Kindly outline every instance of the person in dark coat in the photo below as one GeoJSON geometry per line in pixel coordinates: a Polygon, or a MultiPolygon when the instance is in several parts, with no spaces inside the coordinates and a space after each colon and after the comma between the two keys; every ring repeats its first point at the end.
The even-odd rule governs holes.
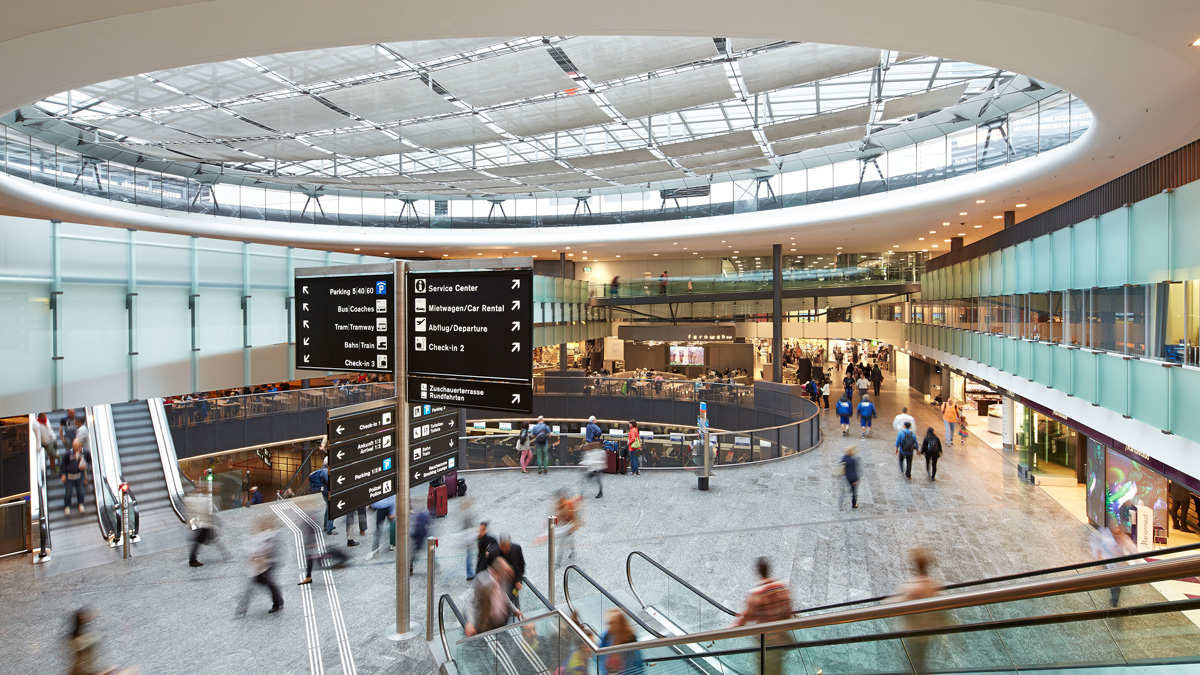
{"type": "Polygon", "coordinates": [[[498,550],[498,557],[503,558],[508,564],[512,571],[512,582],[508,587],[509,598],[515,607],[520,608],[519,593],[522,587],[522,580],[525,574],[525,562],[521,545],[513,544],[508,534],[502,534],[499,539],[498,550]]]}
{"type": "Polygon", "coordinates": [[[498,544],[495,538],[488,534],[489,523],[484,521],[479,524],[477,540],[477,553],[476,574],[477,574],[489,568],[492,561],[499,555],[499,549],[498,544]]]}
{"type": "Polygon", "coordinates": [[[920,451],[925,457],[927,472],[931,481],[936,481],[937,463],[942,453],[942,446],[941,441],[932,427],[928,427],[926,435],[922,442],[920,451]]]}
{"type": "Polygon", "coordinates": [[[859,461],[856,455],[856,447],[850,446],[841,460],[844,470],[844,477],[850,489],[852,501],[852,508],[857,508],[857,494],[860,477],[859,472],[859,461]]]}
{"type": "Polygon", "coordinates": [[[880,390],[883,379],[883,374],[877,362],[873,367],[869,378],[873,386],[874,393],[877,398],[880,394],[880,390]]]}
{"type": "Polygon", "coordinates": [[[1191,494],[1185,486],[1180,483],[1172,481],[1169,488],[1169,494],[1172,502],[1171,507],[1171,513],[1173,524],[1175,529],[1185,532],[1190,532],[1188,524],[1188,517],[1190,504],[1191,494]]]}

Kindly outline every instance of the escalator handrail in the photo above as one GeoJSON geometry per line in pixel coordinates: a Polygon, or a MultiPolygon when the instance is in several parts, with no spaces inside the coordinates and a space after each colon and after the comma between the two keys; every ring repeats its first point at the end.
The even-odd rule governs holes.
{"type": "Polygon", "coordinates": [[[563,571],[563,591],[564,597],[571,612],[578,616],[578,613],[572,603],[570,595],[569,573],[572,569],[577,573],[609,600],[614,606],[620,609],[644,630],[656,638],[665,638],[664,634],[651,627],[637,615],[637,613],[629,609],[602,586],[576,565],[570,565],[563,571]]]}
{"type": "Polygon", "coordinates": [[[556,608],[554,603],[550,600],[529,580],[527,576],[523,576],[521,580],[523,587],[531,590],[534,594],[544,605],[552,610],[556,608]]]}
{"type": "Polygon", "coordinates": [[[442,594],[438,601],[438,619],[439,635],[446,657],[447,661],[454,661],[449,644],[446,638],[445,628],[444,609],[447,605],[449,606],[459,624],[465,628],[467,624],[462,614],[449,594],[442,594]]]}
{"type": "MultiPolygon", "coordinates": [[[[38,513],[39,548],[38,557],[45,558],[52,547],[50,541],[46,472],[46,456],[45,449],[38,440],[37,433],[34,429],[33,425],[38,423],[35,415],[29,415],[28,433],[31,462],[31,474],[35,479],[30,486],[36,489],[38,513]]],[[[33,496],[31,492],[31,504],[33,496]]]]}
{"type": "Polygon", "coordinates": [[[898,602],[758,624],[754,624],[602,647],[597,644],[560,609],[555,609],[574,633],[591,651],[595,657],[635,650],[703,643],[788,631],[821,627],[994,604],[1034,598],[1077,593],[1191,577],[1200,574],[1200,555],[1185,558],[1162,560],[1114,569],[1105,569],[1068,577],[1062,577],[923,599],[898,602]]]}
{"type": "Polygon", "coordinates": [[[172,437],[166,420],[164,404],[162,398],[153,398],[145,401],[156,440],[159,458],[162,465],[170,504],[172,508],[183,523],[189,522],[183,500],[184,490],[182,483],[179,477],[180,471],[178,460],[172,437]]]}
{"type": "MultiPolygon", "coordinates": [[[[1200,610],[1200,598],[1153,603],[1131,607],[1106,608],[1015,619],[1000,619],[973,623],[837,637],[816,640],[794,641],[764,646],[767,650],[800,649],[881,641],[912,639],[952,634],[1009,629],[1131,617],[1200,610]]],[[[657,662],[702,657],[716,657],[755,653],[759,651],[758,647],[707,651],[702,654],[683,654],[652,657],[652,661],[657,662]]]]}
{"type": "Polygon", "coordinates": [[[644,553],[635,550],[628,555],[626,561],[626,570],[627,582],[634,596],[644,609],[650,608],[638,592],[632,578],[631,566],[634,556],[638,556],[651,564],[672,579],[693,593],[729,616],[737,617],[737,613],[709,596],[678,576],[644,553]]]}
{"type": "MultiPolygon", "coordinates": [[[[118,488],[109,483],[109,475],[119,475],[119,463],[115,466],[108,466],[110,458],[107,452],[110,444],[115,445],[111,425],[106,426],[99,421],[105,419],[105,406],[96,406],[92,408],[85,408],[85,415],[87,420],[92,461],[89,468],[92,473],[93,494],[97,509],[97,519],[103,538],[111,543],[116,541],[118,527],[115,522],[116,513],[110,513],[108,509],[109,501],[113,504],[114,512],[119,502],[118,488]]],[[[107,419],[111,420],[111,414],[107,419]]]]}

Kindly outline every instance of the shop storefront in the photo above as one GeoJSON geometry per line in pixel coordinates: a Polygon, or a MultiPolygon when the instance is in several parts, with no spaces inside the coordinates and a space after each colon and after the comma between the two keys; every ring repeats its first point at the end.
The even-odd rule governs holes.
{"type": "Polygon", "coordinates": [[[1032,476],[1038,483],[1052,485],[1076,485],[1084,482],[1084,436],[1055,416],[1043,413],[1017,402],[1013,407],[1016,418],[1016,444],[1019,455],[1019,464],[1026,474],[1032,476]]]}

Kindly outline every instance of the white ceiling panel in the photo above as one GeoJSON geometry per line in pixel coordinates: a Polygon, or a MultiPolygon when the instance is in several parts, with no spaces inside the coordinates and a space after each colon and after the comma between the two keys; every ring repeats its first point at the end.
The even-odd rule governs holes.
{"type": "Polygon", "coordinates": [[[615,152],[568,158],[566,160],[575,167],[583,169],[590,169],[656,161],[659,158],[647,149],[636,149],[615,152]]]}
{"type": "Polygon", "coordinates": [[[137,153],[146,157],[167,160],[181,160],[186,161],[190,159],[168,149],[160,147],[147,145],[140,145],[118,144],[121,149],[137,153]]]}
{"type": "Polygon", "coordinates": [[[456,187],[476,191],[512,187],[521,187],[510,181],[496,180],[487,180],[483,181],[474,181],[466,182],[454,181],[456,187]]]}
{"type": "Polygon", "coordinates": [[[330,176],[314,176],[309,178],[307,182],[325,185],[346,185],[348,184],[346,179],[340,177],[330,176]]]}
{"type": "Polygon", "coordinates": [[[423,184],[423,181],[417,180],[404,175],[394,174],[386,174],[384,175],[358,176],[348,178],[352,183],[368,185],[416,185],[423,184]]]}
{"type": "Polygon", "coordinates": [[[204,160],[238,162],[253,161],[255,158],[219,143],[179,143],[170,145],[170,149],[204,160]]]}
{"type": "Polygon", "coordinates": [[[967,89],[968,83],[963,84],[897,99],[891,99],[885,103],[881,120],[894,119],[932,110],[936,110],[949,107],[957,104],[967,89]]]}
{"type": "Polygon", "coordinates": [[[727,42],[729,51],[739,52],[780,42],[780,40],[774,39],[756,39],[734,38],[729,38],[727,42]]]}
{"type": "Polygon", "coordinates": [[[574,183],[560,184],[547,188],[554,192],[584,189],[611,187],[613,186],[605,181],[593,180],[583,181],[574,183]]]}
{"type": "Polygon", "coordinates": [[[231,138],[269,135],[268,131],[235,117],[224,109],[209,108],[157,115],[158,120],[193,134],[209,138],[231,138]]]}
{"type": "Polygon", "coordinates": [[[541,192],[542,190],[536,187],[518,187],[514,186],[489,190],[487,194],[494,194],[498,195],[505,194],[527,194],[533,192],[541,192]]]}
{"type": "Polygon", "coordinates": [[[414,146],[406,144],[376,130],[342,132],[317,137],[305,138],[309,142],[336,153],[344,155],[359,157],[369,157],[407,152],[415,150],[414,146]]]}
{"type": "Polygon", "coordinates": [[[763,157],[762,159],[748,160],[718,164],[693,169],[693,172],[699,175],[710,175],[740,171],[758,168],[765,168],[770,166],[770,161],[763,157]]]}
{"type": "Polygon", "coordinates": [[[288,161],[299,161],[319,159],[331,159],[333,155],[311,147],[297,141],[289,139],[273,139],[271,140],[237,142],[237,146],[246,151],[272,159],[288,161]]]}
{"type": "Polygon", "coordinates": [[[842,143],[861,141],[865,137],[866,127],[860,126],[833,132],[771,143],[774,154],[778,156],[785,155],[842,143]]]}
{"type": "Polygon", "coordinates": [[[744,147],[757,144],[757,140],[751,131],[741,131],[733,133],[711,136],[694,140],[668,144],[659,146],[659,150],[669,157],[679,157],[734,148],[744,147]]]}
{"type": "Polygon", "coordinates": [[[804,43],[737,60],[748,92],[752,94],[787,87],[854,72],[878,65],[881,51],[873,49],[816,43],[804,43]]]}
{"type": "Polygon", "coordinates": [[[440,59],[462,52],[471,52],[482,48],[516,39],[512,37],[496,37],[494,38],[473,38],[451,39],[389,43],[385,45],[411,62],[418,63],[440,59]]]}
{"type": "Polygon", "coordinates": [[[870,105],[840,111],[825,113],[787,122],[765,126],[763,132],[768,140],[773,141],[812,134],[830,130],[863,125],[870,121],[870,105]]]}
{"type": "Polygon", "coordinates": [[[681,166],[690,169],[735,161],[763,158],[764,156],[761,150],[757,145],[748,147],[715,152],[698,155],[677,160],[681,166]]]}
{"type": "Polygon", "coordinates": [[[522,177],[521,181],[526,184],[549,185],[568,183],[590,178],[583,174],[576,172],[565,172],[562,173],[531,177],[522,177]]]}
{"type": "Polygon", "coordinates": [[[557,45],[568,57],[581,73],[594,83],[640,74],[663,68],[690,63],[719,56],[712,38],[698,37],[665,37],[611,36],[580,36],[562,42],[557,45]]]}
{"type": "Polygon", "coordinates": [[[617,182],[624,185],[632,185],[682,179],[689,176],[684,172],[676,170],[651,174],[647,174],[631,176],[627,176],[614,179],[617,182]]]}
{"type": "Polygon", "coordinates": [[[493,111],[489,113],[492,120],[499,126],[517,137],[527,137],[569,129],[608,123],[613,120],[587,96],[582,95],[557,98],[541,102],[493,111]]]}
{"type": "Polygon", "coordinates": [[[264,93],[284,89],[285,85],[273,79],[241,61],[226,61],[216,63],[193,66],[150,73],[150,76],[188,93],[202,98],[208,101],[219,101],[232,98],[264,93]]]}
{"type": "Polygon", "coordinates": [[[108,81],[87,87],[80,90],[85,95],[100,99],[130,110],[137,110],[183,104],[193,100],[149,80],[139,77],[134,77],[108,81]]]}
{"type": "Polygon", "coordinates": [[[474,107],[482,107],[574,88],[576,84],[553,59],[547,50],[540,46],[454,66],[433,73],[433,79],[456,97],[474,107]]]}
{"type": "Polygon", "coordinates": [[[491,178],[475,170],[457,170],[455,171],[433,172],[411,174],[412,178],[421,180],[437,182],[446,182],[480,180],[488,180],[491,178]]]}
{"type": "Polygon", "coordinates": [[[451,112],[459,109],[419,80],[398,78],[357,85],[323,93],[323,97],[340,108],[365,119],[380,123],[451,112]]]}
{"type": "Polygon", "coordinates": [[[93,122],[99,127],[119,135],[128,136],[147,141],[163,141],[189,139],[194,139],[193,135],[169,128],[142,117],[124,117],[93,122]]]}
{"type": "Polygon", "coordinates": [[[549,160],[538,162],[485,169],[490,173],[501,176],[512,177],[519,177],[536,176],[560,173],[564,171],[565,167],[554,161],[549,160]]]}
{"type": "Polygon", "coordinates": [[[733,97],[734,93],[722,65],[716,65],[650,79],[606,90],[603,94],[615,108],[626,118],[633,119],[725,100],[733,97]]]}
{"type": "Polygon", "coordinates": [[[489,128],[475,116],[469,115],[447,119],[402,126],[395,130],[402,138],[427,148],[438,149],[459,146],[464,146],[493,141],[501,140],[505,138],[489,128]]]}
{"type": "Polygon", "coordinates": [[[353,125],[354,121],[322,104],[308,96],[294,96],[288,98],[250,103],[231,107],[237,113],[254,121],[281,132],[296,133],[353,125]]]}
{"type": "Polygon", "coordinates": [[[674,168],[669,162],[660,160],[653,162],[642,164],[629,165],[616,167],[608,167],[595,169],[594,173],[599,176],[606,178],[614,178],[622,176],[645,174],[674,170],[674,168]]]}
{"type": "Polygon", "coordinates": [[[310,85],[344,78],[364,75],[399,68],[399,64],[375,50],[371,45],[328,49],[323,49],[255,57],[252,60],[292,82],[304,85],[310,85]]]}

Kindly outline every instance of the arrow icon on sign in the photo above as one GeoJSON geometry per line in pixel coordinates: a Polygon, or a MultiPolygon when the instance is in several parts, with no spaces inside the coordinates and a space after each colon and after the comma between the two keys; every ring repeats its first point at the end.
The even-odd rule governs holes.
{"type": "Polygon", "coordinates": [[[520,343],[518,342],[514,342],[513,341],[512,346],[511,352],[516,352],[520,351],[520,343]]]}
{"type": "Polygon", "coordinates": [[[306,346],[310,344],[310,338],[306,337],[305,337],[302,344],[306,346]]]}
{"type": "Polygon", "coordinates": [[[512,282],[511,289],[515,289],[520,288],[520,279],[513,279],[512,282]]]}
{"type": "Polygon", "coordinates": [[[308,354],[304,355],[303,360],[304,363],[309,363],[310,361],[310,355],[306,355],[308,354]]]}
{"type": "Polygon", "coordinates": [[[515,404],[520,403],[521,398],[520,394],[513,394],[511,399],[511,403],[515,404]]]}
{"type": "Polygon", "coordinates": [[[340,449],[336,456],[339,460],[344,458],[344,451],[340,449]]]}
{"type": "Polygon", "coordinates": [[[302,311],[309,311],[309,307],[308,303],[302,303],[302,311]]]}
{"type": "Polygon", "coordinates": [[[302,322],[302,326],[305,328],[309,328],[309,321],[307,320],[303,320],[302,322]]]}
{"type": "Polygon", "coordinates": [[[342,434],[345,428],[341,425],[339,425],[335,430],[338,435],[342,434]]]}
{"type": "Polygon", "coordinates": [[[518,321],[513,321],[512,324],[511,332],[519,331],[520,327],[520,322],[518,321]]]}
{"type": "Polygon", "coordinates": [[[309,294],[308,286],[302,286],[302,294],[309,294]]]}
{"type": "Polygon", "coordinates": [[[344,475],[339,475],[337,482],[340,486],[341,485],[345,482],[345,478],[344,475]]]}
{"type": "Polygon", "coordinates": [[[339,500],[338,504],[337,505],[338,508],[341,509],[343,508],[345,503],[344,500],[339,500]]]}
{"type": "Polygon", "coordinates": [[[512,309],[515,310],[519,309],[521,305],[520,300],[513,300],[512,303],[512,309]]]}

